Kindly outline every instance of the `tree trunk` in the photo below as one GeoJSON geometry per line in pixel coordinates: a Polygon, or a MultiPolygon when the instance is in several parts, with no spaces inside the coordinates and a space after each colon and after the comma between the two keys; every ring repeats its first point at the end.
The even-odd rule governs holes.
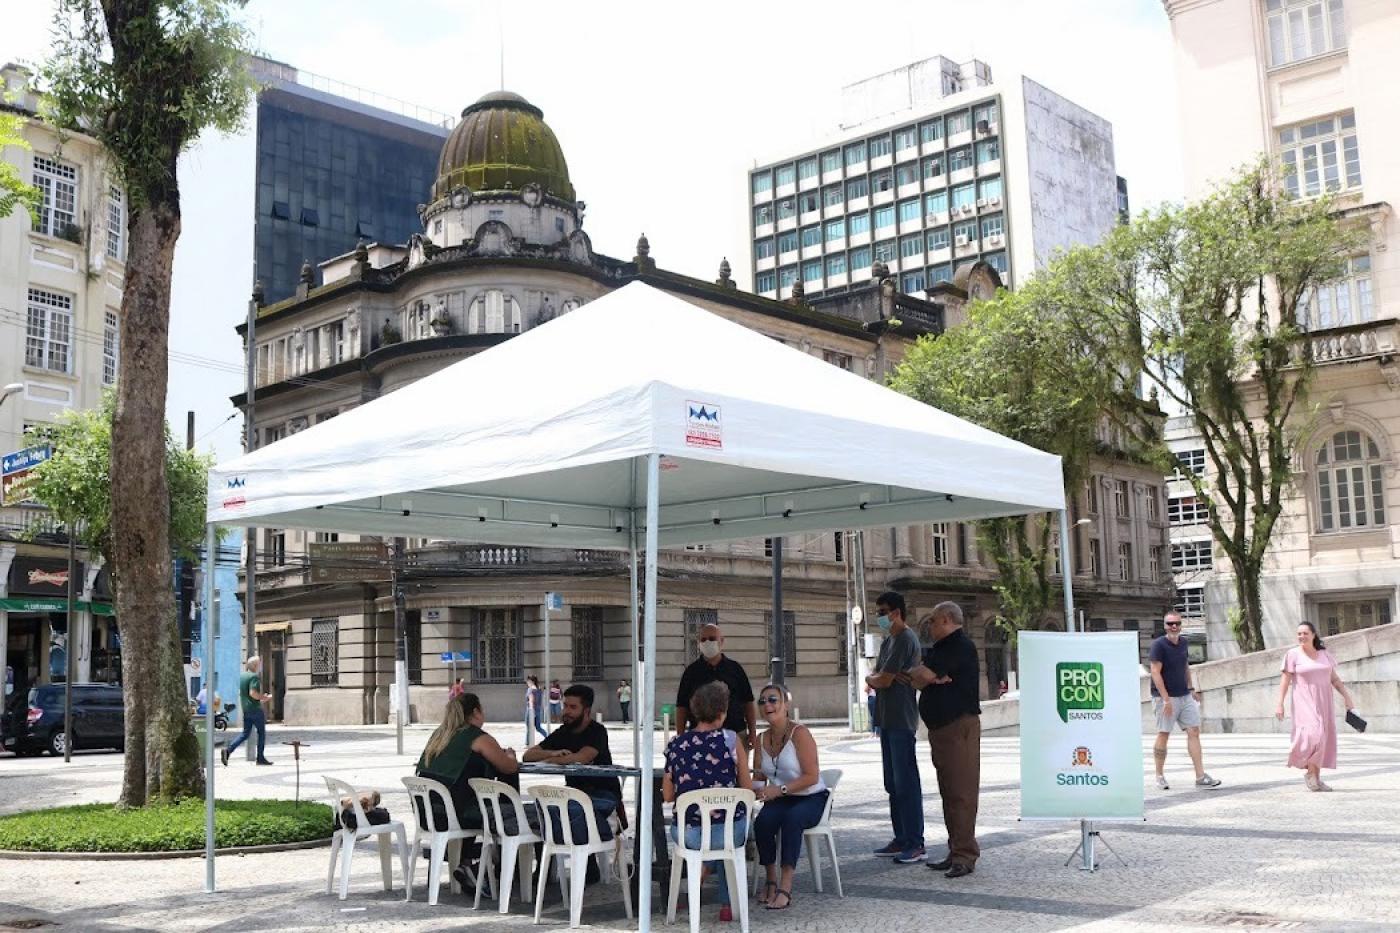
{"type": "Polygon", "coordinates": [[[120,367],[111,444],[112,556],[117,571],[116,606],[123,642],[126,750],[120,806],[138,807],[156,799],[167,801],[204,792],[198,749],[190,724],[173,587],[169,534],[170,508],[166,469],[165,407],[168,371],[168,332],[174,249],[180,230],[179,198],[172,185],[163,198],[134,206],[128,227],[130,243],[120,325],[120,367]]]}
{"type": "Polygon", "coordinates": [[[1241,650],[1247,653],[1263,650],[1264,646],[1262,635],[1262,598],[1259,568],[1237,563],[1234,568],[1235,574],[1236,590],[1240,612],[1240,625],[1235,634],[1241,650]]]}

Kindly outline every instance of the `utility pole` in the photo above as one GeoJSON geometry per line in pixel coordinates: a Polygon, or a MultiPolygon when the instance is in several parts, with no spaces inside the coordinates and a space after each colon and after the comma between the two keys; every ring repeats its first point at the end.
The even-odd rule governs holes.
{"type": "Polygon", "coordinates": [[[64,727],[65,736],[64,759],[65,763],[71,762],[73,743],[73,681],[75,674],[75,661],[76,635],[74,622],[75,618],[76,556],[75,525],[70,522],[67,527],[68,547],[68,568],[66,613],[67,625],[65,660],[64,727]]]}
{"type": "Polygon", "coordinates": [[[396,746],[398,755],[404,755],[404,725],[408,715],[409,694],[407,684],[406,618],[405,599],[402,584],[406,539],[398,536],[394,541],[394,553],[391,568],[392,575],[391,584],[394,611],[395,651],[395,686],[397,706],[396,725],[396,746]]]}
{"type": "MultiPolygon", "coordinates": [[[[255,282],[248,308],[245,343],[246,357],[245,438],[245,452],[252,452],[256,447],[256,431],[254,426],[257,351],[255,333],[258,311],[262,304],[263,290],[261,282],[255,282]]],[[[253,657],[256,651],[257,527],[247,527],[245,534],[246,556],[244,612],[245,622],[245,658],[253,657]]],[[[253,743],[245,743],[247,761],[253,761],[256,753],[253,743]]]]}
{"type": "Polygon", "coordinates": [[[782,565],[783,561],[783,536],[774,536],[772,540],[772,614],[771,637],[772,654],[770,664],[772,682],[780,686],[785,685],[785,627],[783,621],[782,565]]]}

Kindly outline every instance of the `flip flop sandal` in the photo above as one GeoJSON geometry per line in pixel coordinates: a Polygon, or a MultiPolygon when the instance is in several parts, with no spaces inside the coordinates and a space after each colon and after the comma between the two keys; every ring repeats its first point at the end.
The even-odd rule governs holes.
{"type": "Polygon", "coordinates": [[[777,889],[775,893],[775,898],[778,894],[787,898],[787,902],[781,906],[776,906],[771,902],[765,905],[765,909],[770,910],[786,910],[792,905],[792,897],[790,892],[782,889],[777,889]]]}
{"type": "Polygon", "coordinates": [[[764,892],[760,900],[765,906],[770,903],[777,890],[777,883],[770,881],[764,881],[764,892]]]}

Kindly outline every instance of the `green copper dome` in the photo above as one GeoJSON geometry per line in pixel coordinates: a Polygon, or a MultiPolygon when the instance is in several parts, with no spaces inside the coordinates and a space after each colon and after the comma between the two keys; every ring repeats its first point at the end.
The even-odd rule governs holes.
{"type": "Polygon", "coordinates": [[[461,121],[446,141],[439,160],[438,176],[433,188],[433,199],[444,197],[463,185],[474,193],[509,190],[518,192],[528,184],[537,184],[545,193],[569,202],[576,200],[562,150],[553,132],[544,122],[542,111],[517,94],[498,90],[486,95],[463,111],[461,121]]]}

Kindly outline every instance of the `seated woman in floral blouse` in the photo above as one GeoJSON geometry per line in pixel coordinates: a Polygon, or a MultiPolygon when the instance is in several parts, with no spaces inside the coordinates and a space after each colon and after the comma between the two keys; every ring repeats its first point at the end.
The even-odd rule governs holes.
{"type": "MultiPolygon", "coordinates": [[[[692,696],[689,710],[698,725],[674,738],[667,747],[662,793],[664,801],[673,802],[681,795],[692,790],[720,787],[753,789],[747,757],[738,746],[738,736],[732,731],[721,728],[728,709],[729,688],[721,682],[712,682],[697,689],[692,696]]],[[[677,815],[677,825],[672,827],[673,837],[679,839],[679,826],[685,825],[685,846],[698,849],[701,845],[702,819],[697,808],[692,807],[690,812],[677,815]]],[[[719,916],[720,921],[730,921],[732,917],[725,873],[720,869],[717,876],[721,908],[719,916]]],[[[740,806],[733,823],[733,844],[742,846],[747,837],[748,814],[740,806]]],[[[723,847],[723,823],[715,822],[712,826],[711,847],[723,847]]],[[[720,863],[709,863],[708,869],[718,869],[720,863]]]]}

